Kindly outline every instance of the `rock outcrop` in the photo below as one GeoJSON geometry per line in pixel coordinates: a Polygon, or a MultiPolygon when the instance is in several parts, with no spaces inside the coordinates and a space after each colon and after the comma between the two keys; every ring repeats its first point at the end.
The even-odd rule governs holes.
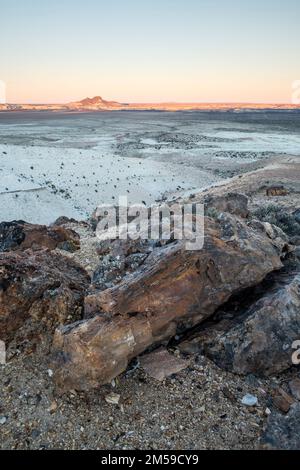
{"type": "Polygon", "coordinates": [[[33,340],[38,342],[40,337],[48,335],[51,339],[55,328],[59,325],[81,318],[84,294],[90,282],[89,278],[85,271],[72,260],[48,250],[33,251],[29,250],[22,252],[0,253],[0,339],[5,342],[12,340],[17,334],[21,341],[33,340]]]}
{"type": "Polygon", "coordinates": [[[300,273],[291,279],[287,284],[267,293],[239,316],[231,321],[225,319],[218,324],[212,326],[181,345],[181,350],[187,352],[201,352],[206,354],[221,367],[239,374],[253,374],[265,376],[281,372],[292,366],[293,342],[300,338],[300,273]]]}
{"type": "Polygon", "coordinates": [[[227,212],[240,217],[245,218],[249,216],[248,202],[248,198],[244,194],[234,193],[228,193],[224,195],[212,195],[204,197],[204,203],[208,209],[212,207],[219,212],[227,212]]]}
{"type": "Polygon", "coordinates": [[[278,412],[272,413],[268,419],[267,427],[261,439],[261,448],[268,450],[299,450],[300,446],[300,403],[292,405],[292,406],[288,414],[284,415],[278,412]]]}
{"type": "Polygon", "coordinates": [[[36,250],[43,248],[47,248],[51,250],[58,248],[67,251],[74,252],[80,248],[80,237],[75,231],[58,226],[46,227],[48,226],[30,224],[23,221],[14,221],[12,222],[4,222],[0,223],[0,252],[3,252],[29,249],[36,250]]]}
{"type": "Polygon", "coordinates": [[[204,249],[197,251],[186,251],[185,241],[175,241],[165,246],[154,249],[139,268],[134,273],[126,275],[118,285],[103,291],[96,290],[85,298],[85,315],[91,318],[75,324],[59,328],[55,333],[53,352],[53,364],[56,384],[61,390],[74,389],[88,389],[108,382],[126,369],[130,360],[145,351],[148,347],[168,340],[177,333],[183,332],[206,319],[232,295],[261,282],[267,274],[282,267],[281,258],[286,250],[286,244],[276,236],[273,240],[266,232],[249,227],[246,222],[229,214],[221,214],[217,220],[207,219],[206,224],[204,249]]]}

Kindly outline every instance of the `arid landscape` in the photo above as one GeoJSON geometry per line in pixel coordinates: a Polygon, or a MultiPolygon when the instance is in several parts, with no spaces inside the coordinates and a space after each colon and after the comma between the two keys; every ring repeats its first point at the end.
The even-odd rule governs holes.
{"type": "Polygon", "coordinates": [[[6,364],[1,366],[0,435],[2,449],[280,449],[299,448],[300,379],[298,366],[292,363],[294,341],[299,340],[300,284],[300,160],[299,115],[297,110],[265,110],[239,113],[218,111],[162,113],[117,111],[96,113],[6,112],[0,114],[1,207],[0,242],[0,315],[1,339],[6,345],[6,364]],[[99,204],[116,203],[121,195],[127,195],[129,202],[142,204],[205,203],[205,241],[203,250],[187,251],[180,240],[100,242],[95,231],[98,221],[94,211],[99,204]]]}
{"type": "Polygon", "coordinates": [[[1,61],[0,80],[0,446],[12,464],[27,464],[71,466],[82,463],[87,466],[118,465],[133,469],[140,465],[204,465],[205,457],[209,466],[221,455],[221,466],[263,463],[297,466],[297,453],[300,449],[300,137],[299,0],[223,0],[218,2],[203,0],[88,0],[0,1],[1,21],[0,34],[1,61]]]}
{"type": "Polygon", "coordinates": [[[74,113],[30,112],[0,112],[0,207],[3,220],[24,219],[29,222],[49,224],[62,215],[80,220],[88,218],[99,204],[117,203],[119,196],[128,196],[128,203],[142,203],[151,204],[164,197],[172,198],[182,193],[195,191],[221,182],[228,177],[260,168],[285,156],[300,154],[299,122],[300,110],[273,111],[231,112],[224,113],[219,111],[201,112],[127,112],[123,111],[74,113]]]}

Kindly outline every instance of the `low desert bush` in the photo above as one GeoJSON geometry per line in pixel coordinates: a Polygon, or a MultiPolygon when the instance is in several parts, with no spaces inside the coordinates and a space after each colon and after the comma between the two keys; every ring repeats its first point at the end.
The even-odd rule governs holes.
{"type": "Polygon", "coordinates": [[[253,213],[253,217],[263,222],[268,222],[277,226],[283,230],[289,237],[300,235],[300,224],[296,220],[294,215],[287,213],[285,209],[279,206],[272,204],[267,206],[263,206],[259,208],[253,213]]]}

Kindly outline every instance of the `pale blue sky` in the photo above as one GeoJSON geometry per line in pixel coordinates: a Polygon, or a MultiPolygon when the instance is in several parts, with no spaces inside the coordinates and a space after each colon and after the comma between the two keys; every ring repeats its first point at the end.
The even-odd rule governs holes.
{"type": "Polygon", "coordinates": [[[100,94],[105,98],[126,101],[206,101],[290,102],[292,81],[300,78],[300,0],[105,0],[0,0],[1,23],[0,30],[0,78],[6,82],[8,102],[62,102],[100,94]]]}

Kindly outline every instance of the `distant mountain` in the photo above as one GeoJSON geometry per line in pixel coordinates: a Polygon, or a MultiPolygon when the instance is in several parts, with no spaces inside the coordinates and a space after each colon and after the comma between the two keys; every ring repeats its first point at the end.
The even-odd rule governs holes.
{"type": "Polygon", "coordinates": [[[72,102],[66,105],[68,109],[89,110],[102,110],[121,109],[125,106],[120,103],[113,101],[109,101],[105,100],[100,96],[95,96],[97,97],[90,98],[86,98],[80,101],[76,102],[72,102]]]}

